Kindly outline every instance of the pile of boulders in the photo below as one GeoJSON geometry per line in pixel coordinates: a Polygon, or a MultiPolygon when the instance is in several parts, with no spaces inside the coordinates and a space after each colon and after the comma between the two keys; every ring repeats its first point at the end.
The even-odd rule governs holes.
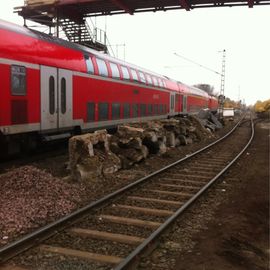
{"type": "Polygon", "coordinates": [[[168,148],[181,146],[201,141],[212,136],[209,128],[205,128],[202,121],[192,115],[185,118],[180,117],[176,118],[143,122],[127,124],[118,126],[117,132],[112,135],[108,134],[106,130],[95,131],[94,133],[75,136],[70,139],[69,144],[69,152],[71,176],[74,180],[90,180],[102,175],[108,175],[113,173],[122,168],[126,169],[130,168],[134,164],[146,159],[149,154],[163,155],[167,152],[168,148]]]}
{"type": "Polygon", "coordinates": [[[223,127],[222,125],[216,116],[208,109],[203,109],[201,110],[200,110],[197,116],[197,118],[204,127],[212,132],[218,130],[216,129],[220,129],[223,127]]]}

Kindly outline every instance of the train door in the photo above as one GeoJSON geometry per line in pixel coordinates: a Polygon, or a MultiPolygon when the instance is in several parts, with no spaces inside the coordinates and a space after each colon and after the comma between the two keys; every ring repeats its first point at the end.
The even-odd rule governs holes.
{"type": "Polygon", "coordinates": [[[59,69],[58,72],[58,88],[59,86],[58,93],[58,127],[61,128],[66,127],[70,127],[72,124],[72,113],[73,115],[72,108],[72,78],[72,72],[68,70],[59,69]]]}
{"type": "Polygon", "coordinates": [[[175,93],[171,93],[170,96],[170,114],[175,114],[175,93]]]}
{"type": "Polygon", "coordinates": [[[53,67],[41,66],[41,130],[56,129],[71,126],[72,116],[72,72],[67,70],[59,69],[53,67]]]}
{"type": "Polygon", "coordinates": [[[183,95],[183,102],[182,103],[183,113],[187,113],[187,96],[185,95],[183,95]]]}
{"type": "Polygon", "coordinates": [[[56,129],[58,126],[57,103],[57,68],[42,66],[40,71],[41,73],[41,130],[56,129]]]}

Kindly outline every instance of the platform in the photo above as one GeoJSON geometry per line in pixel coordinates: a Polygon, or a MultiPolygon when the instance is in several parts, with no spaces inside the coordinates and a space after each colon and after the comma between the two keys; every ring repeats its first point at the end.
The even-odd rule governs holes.
{"type": "Polygon", "coordinates": [[[83,17],[98,16],[106,15],[123,14],[125,13],[132,14],[140,12],[150,12],[163,11],[179,9],[184,9],[188,11],[199,8],[226,7],[243,6],[252,7],[260,5],[270,5],[270,0],[259,0],[235,1],[231,0],[227,1],[193,0],[158,0],[160,1],[150,0],[147,1],[143,0],[27,0],[25,2],[25,6],[17,8],[17,12],[23,17],[34,21],[38,19],[49,24],[52,22],[52,17],[55,17],[57,13],[60,17],[67,18],[73,17],[79,19],[83,17]]]}

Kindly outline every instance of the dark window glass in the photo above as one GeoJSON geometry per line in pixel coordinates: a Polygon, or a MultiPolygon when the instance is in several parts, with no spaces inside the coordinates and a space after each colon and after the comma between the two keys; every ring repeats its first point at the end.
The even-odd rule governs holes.
{"type": "Polygon", "coordinates": [[[152,104],[148,104],[148,115],[152,115],[152,104]]]}
{"type": "Polygon", "coordinates": [[[99,75],[104,76],[108,76],[108,71],[105,61],[101,59],[97,58],[96,57],[97,66],[98,64],[99,75]]]}
{"type": "Polygon", "coordinates": [[[54,114],[55,112],[55,80],[53,76],[50,76],[49,79],[49,110],[50,114],[54,114]]]}
{"type": "Polygon", "coordinates": [[[138,117],[138,108],[139,110],[138,104],[133,104],[132,107],[133,113],[133,117],[138,117]]]}
{"type": "Polygon", "coordinates": [[[123,75],[123,78],[129,80],[130,78],[129,71],[128,73],[128,68],[124,66],[121,66],[123,75]]]}
{"type": "Polygon", "coordinates": [[[95,121],[95,103],[93,102],[88,102],[87,105],[87,120],[88,122],[92,122],[95,121]]]}
{"type": "Polygon", "coordinates": [[[166,109],[166,105],[164,103],[163,108],[163,113],[166,114],[167,113],[166,109]]]}
{"type": "Polygon", "coordinates": [[[87,69],[87,73],[93,74],[94,72],[94,66],[92,60],[92,58],[88,56],[85,56],[86,63],[87,69]]]}
{"type": "Polygon", "coordinates": [[[175,103],[174,105],[175,101],[174,95],[172,95],[171,98],[171,110],[173,110],[175,106],[175,103]]]}
{"type": "Polygon", "coordinates": [[[161,104],[159,104],[159,113],[162,114],[163,114],[163,105],[161,104]]]}
{"type": "Polygon", "coordinates": [[[112,73],[112,77],[116,78],[120,78],[120,73],[118,67],[115,63],[111,63],[110,61],[110,65],[112,73]]]}
{"type": "Polygon", "coordinates": [[[66,80],[67,79],[63,78],[61,80],[61,113],[64,114],[66,113],[66,80]]]}
{"type": "Polygon", "coordinates": [[[146,104],[140,104],[140,115],[143,116],[141,117],[146,116],[146,104]]]}
{"type": "Polygon", "coordinates": [[[120,104],[118,103],[112,103],[112,119],[119,119],[120,117],[120,104]]]}
{"type": "Polygon", "coordinates": [[[97,118],[101,121],[102,120],[107,120],[108,118],[108,103],[99,103],[98,108],[98,112],[99,110],[98,115],[99,117],[97,118]]]}
{"type": "Polygon", "coordinates": [[[11,65],[11,89],[12,95],[26,95],[26,68],[22,66],[11,65]]]}
{"type": "Polygon", "coordinates": [[[153,107],[154,110],[153,111],[154,115],[157,115],[158,113],[158,104],[154,104],[154,109],[153,107]]]}
{"type": "Polygon", "coordinates": [[[138,77],[136,71],[132,69],[131,68],[131,73],[134,81],[138,81],[138,77]]]}
{"type": "Polygon", "coordinates": [[[127,103],[126,102],[123,106],[123,117],[125,118],[129,118],[130,116],[130,105],[127,103]]]}
{"type": "Polygon", "coordinates": [[[139,73],[140,80],[142,83],[146,83],[146,79],[144,75],[140,70],[139,73]]]}

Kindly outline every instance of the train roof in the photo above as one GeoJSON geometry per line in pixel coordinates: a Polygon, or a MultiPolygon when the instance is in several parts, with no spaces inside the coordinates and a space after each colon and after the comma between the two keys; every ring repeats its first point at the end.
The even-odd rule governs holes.
{"type": "Polygon", "coordinates": [[[82,53],[87,55],[88,54],[93,55],[97,57],[123,65],[145,72],[164,79],[168,79],[166,77],[162,75],[146,69],[116,58],[106,54],[97,51],[88,47],[79,44],[73,43],[69,41],[43,33],[39,31],[27,28],[27,27],[17,25],[13,23],[5,21],[0,19],[0,28],[10,31],[25,35],[41,40],[59,45],[64,47],[82,52],[82,53]]]}
{"type": "Polygon", "coordinates": [[[31,37],[40,40],[58,45],[63,47],[81,52],[84,55],[93,55],[99,58],[117,63],[121,65],[127,66],[154,76],[161,78],[166,81],[167,88],[175,91],[179,91],[179,84],[184,86],[185,92],[195,95],[207,97],[210,96],[206,92],[202,90],[192,86],[187,85],[181,82],[175,80],[163,75],[154,72],[130,63],[124,61],[100,52],[82,45],[70,42],[66,40],[59,38],[22,26],[17,25],[13,23],[5,21],[0,19],[0,28],[13,32],[31,37]]]}
{"type": "Polygon", "coordinates": [[[188,85],[184,83],[178,81],[178,84],[182,85],[183,87],[184,85],[185,91],[186,91],[190,94],[195,95],[206,97],[208,98],[210,95],[205,91],[196,87],[188,85]]]}

